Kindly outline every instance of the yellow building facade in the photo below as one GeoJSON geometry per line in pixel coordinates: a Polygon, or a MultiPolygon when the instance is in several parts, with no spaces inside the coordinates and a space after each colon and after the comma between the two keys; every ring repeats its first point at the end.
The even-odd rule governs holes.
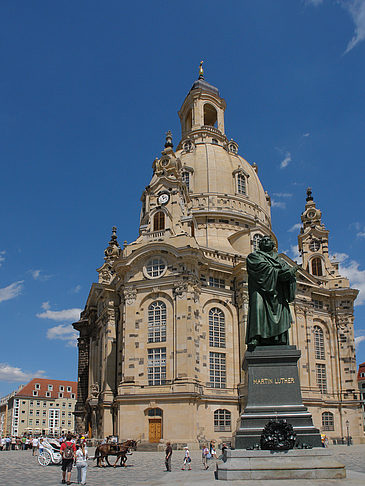
{"type": "MultiPolygon", "coordinates": [[[[225,102],[215,87],[206,82],[202,73],[187,95],[179,112],[182,137],[175,151],[168,131],[162,156],[153,162],[153,175],[141,198],[142,205],[138,238],[133,242],[119,247],[115,227],[105,253],[104,264],[98,269],[99,281],[93,284],[81,318],[73,326],[80,332],[78,396],[75,412],[77,430],[98,438],[115,435],[122,439],[134,438],[145,442],[160,443],[165,441],[197,447],[206,440],[231,441],[241,412],[245,391],[242,364],[246,347],[244,342],[248,304],[246,256],[257,248],[259,239],[267,234],[277,241],[271,227],[270,198],[260,182],[255,164],[251,164],[239,155],[237,142],[226,138],[224,124],[225,102]]],[[[364,437],[357,389],[353,323],[353,304],[359,291],[350,288],[348,280],[338,274],[338,264],[328,256],[328,232],[321,221],[321,213],[308,189],[298,244],[304,262],[298,273],[297,297],[292,307],[294,322],[290,330],[290,339],[302,352],[299,369],[304,404],[309,408],[315,425],[336,442],[346,435],[345,422],[349,420],[352,439],[360,443],[364,437]]],[[[288,256],[282,255],[290,265],[296,265],[288,256]]]]}

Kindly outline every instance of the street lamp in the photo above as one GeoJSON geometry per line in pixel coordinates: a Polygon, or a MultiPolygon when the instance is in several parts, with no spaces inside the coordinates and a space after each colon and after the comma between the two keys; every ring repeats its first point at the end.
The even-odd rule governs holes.
{"type": "Polygon", "coordinates": [[[349,420],[346,420],[347,437],[347,446],[350,446],[350,440],[349,425],[349,420]]]}

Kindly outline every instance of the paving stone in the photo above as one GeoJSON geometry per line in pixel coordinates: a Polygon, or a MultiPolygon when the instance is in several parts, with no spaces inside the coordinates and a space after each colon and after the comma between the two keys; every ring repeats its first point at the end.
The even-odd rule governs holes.
{"type": "MultiPolygon", "coordinates": [[[[89,460],[87,475],[87,486],[135,486],[139,485],[158,486],[170,485],[183,486],[222,486],[226,485],[237,486],[293,486],[293,481],[280,480],[252,481],[248,480],[238,481],[216,481],[214,477],[215,461],[210,461],[210,467],[207,471],[203,470],[200,451],[192,451],[192,471],[181,471],[184,451],[173,451],[172,462],[172,473],[164,472],[164,454],[159,452],[135,452],[128,457],[127,468],[95,467],[96,461],[89,460]]],[[[31,451],[0,451],[0,486],[52,486],[61,484],[61,467],[53,465],[43,467],[38,464],[37,457],[32,457],[31,451]]],[[[346,465],[347,473],[347,478],[342,480],[295,480],[295,486],[339,486],[343,484],[350,486],[363,486],[365,482],[365,445],[347,446],[334,446],[330,447],[335,458],[346,465]]],[[[77,473],[75,468],[72,473],[72,483],[76,484],[77,473]]],[[[89,452],[91,457],[95,450],[91,449],[89,452]]]]}

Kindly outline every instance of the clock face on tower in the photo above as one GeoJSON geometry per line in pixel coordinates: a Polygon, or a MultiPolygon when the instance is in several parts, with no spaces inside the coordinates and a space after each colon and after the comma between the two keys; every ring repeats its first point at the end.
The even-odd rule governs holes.
{"type": "Polygon", "coordinates": [[[170,197],[169,194],[165,193],[161,194],[158,198],[158,202],[159,204],[164,205],[168,203],[170,197]]]}

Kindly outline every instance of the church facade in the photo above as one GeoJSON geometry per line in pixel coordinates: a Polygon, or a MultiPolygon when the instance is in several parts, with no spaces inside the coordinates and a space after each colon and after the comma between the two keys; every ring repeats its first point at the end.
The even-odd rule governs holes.
{"type": "MultiPolygon", "coordinates": [[[[162,155],[153,162],[153,177],[143,193],[138,239],[119,247],[115,227],[105,253],[104,264],[98,269],[99,279],[91,287],[84,311],[73,327],[79,331],[78,397],[75,412],[77,430],[96,438],[112,435],[154,443],[169,441],[194,447],[207,440],[231,441],[245,400],[245,380],[242,364],[246,348],[245,337],[248,302],[246,256],[257,248],[261,237],[268,234],[277,242],[271,226],[270,198],[259,180],[257,168],[239,155],[237,142],[225,136],[224,113],[226,105],[217,88],[206,82],[201,72],[185,99],[179,113],[182,137],[175,151],[169,131],[162,155]]],[[[303,401],[313,415],[314,425],[335,441],[345,438],[347,421],[355,443],[363,441],[364,436],[357,383],[353,322],[353,307],[358,291],[350,288],[348,280],[339,274],[338,265],[328,254],[328,231],[321,222],[321,213],[308,189],[298,242],[303,262],[297,274],[297,294],[291,310],[294,321],[290,330],[290,342],[301,350],[299,369],[303,401]]],[[[288,256],[282,255],[289,265],[296,265],[288,256]]]]}

